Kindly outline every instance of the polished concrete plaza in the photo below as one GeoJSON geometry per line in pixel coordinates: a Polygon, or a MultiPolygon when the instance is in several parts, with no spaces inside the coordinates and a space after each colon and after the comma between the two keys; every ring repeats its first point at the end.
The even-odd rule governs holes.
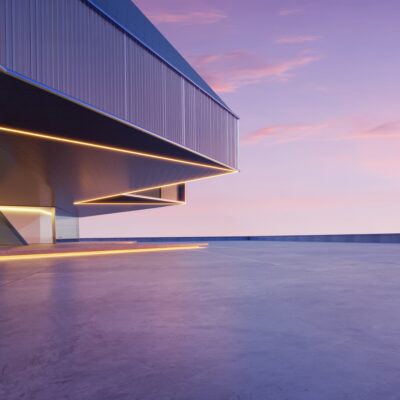
{"type": "Polygon", "coordinates": [[[254,400],[329,399],[400,400],[400,245],[366,244],[240,242],[218,242],[198,250],[67,259],[12,262],[0,264],[0,399],[59,400],[87,400],[117,399],[136,400],[254,400]]]}

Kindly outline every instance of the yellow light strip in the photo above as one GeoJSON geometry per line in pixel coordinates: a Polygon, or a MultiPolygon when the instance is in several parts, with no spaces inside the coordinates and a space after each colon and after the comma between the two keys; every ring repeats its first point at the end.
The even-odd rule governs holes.
{"type": "Polygon", "coordinates": [[[183,204],[185,204],[185,202],[184,201],[174,200],[164,198],[160,198],[147,196],[139,195],[135,193],[130,192],[130,193],[126,195],[127,197],[143,199],[156,200],[161,203],[183,204]]]}
{"type": "Polygon", "coordinates": [[[173,182],[165,185],[159,186],[153,186],[132,190],[134,191],[123,192],[110,195],[93,198],[77,201],[73,203],[76,205],[80,205],[94,201],[126,195],[135,194],[135,193],[149,190],[162,188],[193,182],[216,177],[223,175],[237,173],[237,170],[233,170],[223,173],[219,173],[214,175],[188,180],[173,182]]]}
{"type": "Polygon", "coordinates": [[[0,126],[0,131],[28,136],[36,138],[45,139],[65,143],[79,145],[99,149],[117,152],[126,154],[155,159],[172,162],[189,165],[225,171],[233,171],[232,169],[224,167],[220,167],[206,164],[188,161],[157,155],[129,150],[116,147],[96,144],[72,139],[68,139],[56,136],[35,132],[11,128],[0,126]]]}
{"type": "MultiPolygon", "coordinates": [[[[133,199],[145,199],[152,200],[152,202],[135,203],[133,202],[105,202],[95,203],[97,202],[82,203],[79,205],[132,205],[130,206],[137,205],[183,205],[187,203],[184,201],[180,201],[176,200],[164,199],[154,197],[138,195],[134,194],[133,196],[131,193],[122,195],[121,196],[129,197],[133,199]]],[[[103,199],[115,198],[120,196],[108,196],[103,199]]]]}
{"type": "Polygon", "coordinates": [[[36,207],[15,206],[0,206],[0,211],[10,212],[23,213],[33,213],[37,214],[37,213],[51,216],[54,214],[50,211],[48,211],[42,208],[36,207]]]}
{"type": "Polygon", "coordinates": [[[0,262],[11,261],[17,261],[45,259],[58,258],[80,257],[101,256],[121,254],[147,253],[156,252],[160,252],[181,250],[185,250],[202,249],[208,245],[206,244],[202,245],[195,245],[181,246],[169,247],[147,248],[135,249],[113,250],[84,251],[76,252],[54,253],[28,254],[24,254],[8,256],[0,256],[0,262]]]}
{"type": "Polygon", "coordinates": [[[198,181],[208,179],[214,178],[222,175],[233,174],[239,172],[238,170],[230,170],[227,172],[219,173],[212,175],[204,177],[197,178],[186,180],[178,181],[170,183],[160,186],[151,186],[139,189],[137,189],[128,193],[132,194],[139,193],[143,191],[145,191],[159,188],[163,188],[177,185],[189,183],[198,181]]]}
{"type": "MultiPolygon", "coordinates": [[[[119,202],[97,202],[99,203],[93,202],[95,203],[82,203],[78,205],[87,205],[94,206],[99,205],[97,206],[108,205],[112,205],[117,206],[121,205],[134,206],[138,205],[142,206],[149,205],[163,205],[167,206],[174,205],[176,204],[172,202],[163,202],[143,203],[133,203],[125,202],[126,203],[119,202]]],[[[178,202],[180,203],[175,203],[178,204],[184,204],[186,203],[178,202]]]]}

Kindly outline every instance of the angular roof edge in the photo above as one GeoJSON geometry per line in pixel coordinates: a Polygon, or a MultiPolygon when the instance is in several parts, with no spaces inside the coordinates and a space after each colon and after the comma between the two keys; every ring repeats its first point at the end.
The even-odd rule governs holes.
{"type": "Polygon", "coordinates": [[[236,117],[238,117],[214,91],[186,60],[162,34],[143,13],[131,0],[84,0],[126,32],[142,45],[162,60],[204,92],[228,111],[236,117]]]}

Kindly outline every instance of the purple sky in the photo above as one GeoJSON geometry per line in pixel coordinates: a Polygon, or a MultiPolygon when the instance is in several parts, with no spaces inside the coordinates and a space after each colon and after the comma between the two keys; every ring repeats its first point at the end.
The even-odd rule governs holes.
{"type": "Polygon", "coordinates": [[[81,221],[81,235],[86,236],[115,236],[240,235],[400,232],[400,51],[400,2],[396,0],[248,0],[135,0],[137,4],[171,42],[194,66],[241,118],[240,174],[189,184],[187,188],[188,205],[168,208],[88,218],[81,221]]]}

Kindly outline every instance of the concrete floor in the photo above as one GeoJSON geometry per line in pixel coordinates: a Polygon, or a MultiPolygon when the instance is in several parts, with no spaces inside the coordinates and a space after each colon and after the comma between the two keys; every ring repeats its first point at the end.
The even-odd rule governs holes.
{"type": "Polygon", "coordinates": [[[400,245],[243,242],[211,243],[209,249],[178,252],[9,263],[0,265],[0,399],[58,400],[115,399],[225,400],[342,399],[382,400],[400,399],[400,245]]]}

